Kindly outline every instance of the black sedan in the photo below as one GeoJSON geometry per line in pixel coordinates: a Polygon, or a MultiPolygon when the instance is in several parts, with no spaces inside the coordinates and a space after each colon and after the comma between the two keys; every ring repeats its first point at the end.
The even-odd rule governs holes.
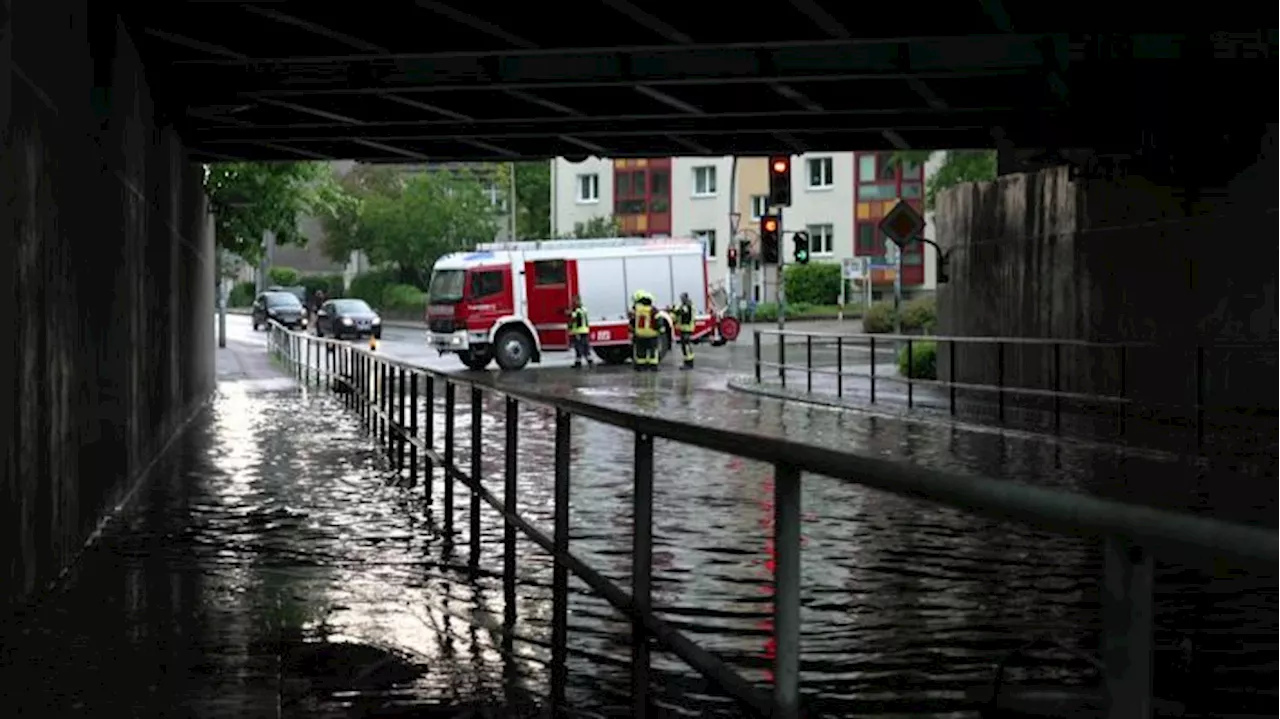
{"type": "Polygon", "coordinates": [[[306,328],[308,323],[306,310],[296,296],[290,292],[280,291],[268,291],[259,295],[252,306],[252,324],[255,331],[267,325],[269,320],[273,320],[290,329],[306,328]]]}
{"type": "Polygon", "coordinates": [[[339,339],[373,337],[381,339],[381,318],[367,303],[358,299],[345,298],[327,301],[320,307],[315,324],[316,334],[321,337],[329,336],[339,339]]]}

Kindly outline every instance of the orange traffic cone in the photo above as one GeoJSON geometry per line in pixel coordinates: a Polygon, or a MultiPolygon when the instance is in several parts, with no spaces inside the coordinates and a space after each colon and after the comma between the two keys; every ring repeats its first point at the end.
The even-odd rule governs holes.
{"type": "Polygon", "coordinates": [[[371,335],[370,340],[370,346],[369,344],[370,351],[377,351],[378,347],[378,339],[374,336],[371,335]]]}

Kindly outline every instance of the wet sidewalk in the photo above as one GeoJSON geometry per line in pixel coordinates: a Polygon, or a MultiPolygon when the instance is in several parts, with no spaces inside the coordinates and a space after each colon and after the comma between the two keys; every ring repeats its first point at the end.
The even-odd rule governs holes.
{"type": "Polygon", "coordinates": [[[479,585],[431,559],[440,536],[412,492],[391,480],[377,451],[334,398],[306,393],[272,366],[260,347],[231,343],[218,353],[218,395],[59,587],[9,624],[0,640],[0,680],[4,716],[251,717],[428,716],[514,716],[533,713],[486,709],[477,715],[462,708],[527,703],[519,688],[508,694],[497,638],[471,620],[488,611],[479,585]]]}

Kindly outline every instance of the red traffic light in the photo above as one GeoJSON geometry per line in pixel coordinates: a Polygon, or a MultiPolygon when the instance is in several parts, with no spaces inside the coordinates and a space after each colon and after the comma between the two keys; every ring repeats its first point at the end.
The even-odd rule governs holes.
{"type": "Polygon", "coordinates": [[[763,223],[763,227],[766,232],[773,232],[777,230],[778,226],[776,219],[771,218],[767,218],[763,223]]]}
{"type": "Polygon", "coordinates": [[[772,164],[772,169],[774,173],[782,174],[788,171],[788,164],[787,160],[778,158],[774,160],[772,164]]]}

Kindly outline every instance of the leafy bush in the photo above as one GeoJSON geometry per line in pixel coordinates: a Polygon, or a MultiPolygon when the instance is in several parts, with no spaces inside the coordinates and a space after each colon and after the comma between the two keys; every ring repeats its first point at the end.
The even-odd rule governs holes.
{"type": "Polygon", "coordinates": [[[420,312],[425,310],[426,294],[415,286],[404,284],[394,284],[386,287],[383,292],[382,301],[382,308],[392,310],[415,310],[420,312]]]}
{"type": "Polygon", "coordinates": [[[287,287],[294,286],[299,284],[299,274],[297,270],[287,267],[273,267],[268,271],[269,285],[282,286],[287,287]]]}
{"type": "Polygon", "coordinates": [[[790,265],[785,267],[785,289],[788,302],[803,303],[814,305],[835,305],[839,300],[842,277],[841,268],[838,264],[826,262],[816,262],[805,265],[790,265]]]}
{"type": "Polygon", "coordinates": [[[862,319],[863,331],[867,333],[890,333],[894,331],[895,319],[892,304],[887,302],[879,302],[870,306],[864,313],[862,319]]]}
{"type": "Polygon", "coordinates": [[[935,343],[930,341],[911,342],[910,349],[910,356],[908,356],[908,348],[904,347],[899,351],[897,361],[900,373],[913,379],[937,379],[937,348],[935,343]]]}
{"type": "Polygon", "coordinates": [[[347,296],[362,299],[371,305],[376,307],[383,302],[384,293],[389,286],[398,284],[398,273],[394,270],[376,270],[358,275],[353,279],[347,292],[347,296]]]}
{"type": "Polygon", "coordinates": [[[901,309],[902,324],[904,331],[911,331],[920,330],[927,334],[932,333],[936,326],[937,316],[935,298],[930,296],[915,299],[905,304],[901,309]]]}
{"type": "Polygon", "coordinates": [[[228,295],[228,307],[242,308],[251,306],[255,297],[255,283],[251,281],[235,283],[228,295]]]}
{"type": "Polygon", "coordinates": [[[319,274],[300,277],[298,282],[306,288],[308,299],[312,298],[317,290],[322,290],[327,298],[335,298],[343,296],[344,290],[344,281],[341,274],[319,274]]]}

